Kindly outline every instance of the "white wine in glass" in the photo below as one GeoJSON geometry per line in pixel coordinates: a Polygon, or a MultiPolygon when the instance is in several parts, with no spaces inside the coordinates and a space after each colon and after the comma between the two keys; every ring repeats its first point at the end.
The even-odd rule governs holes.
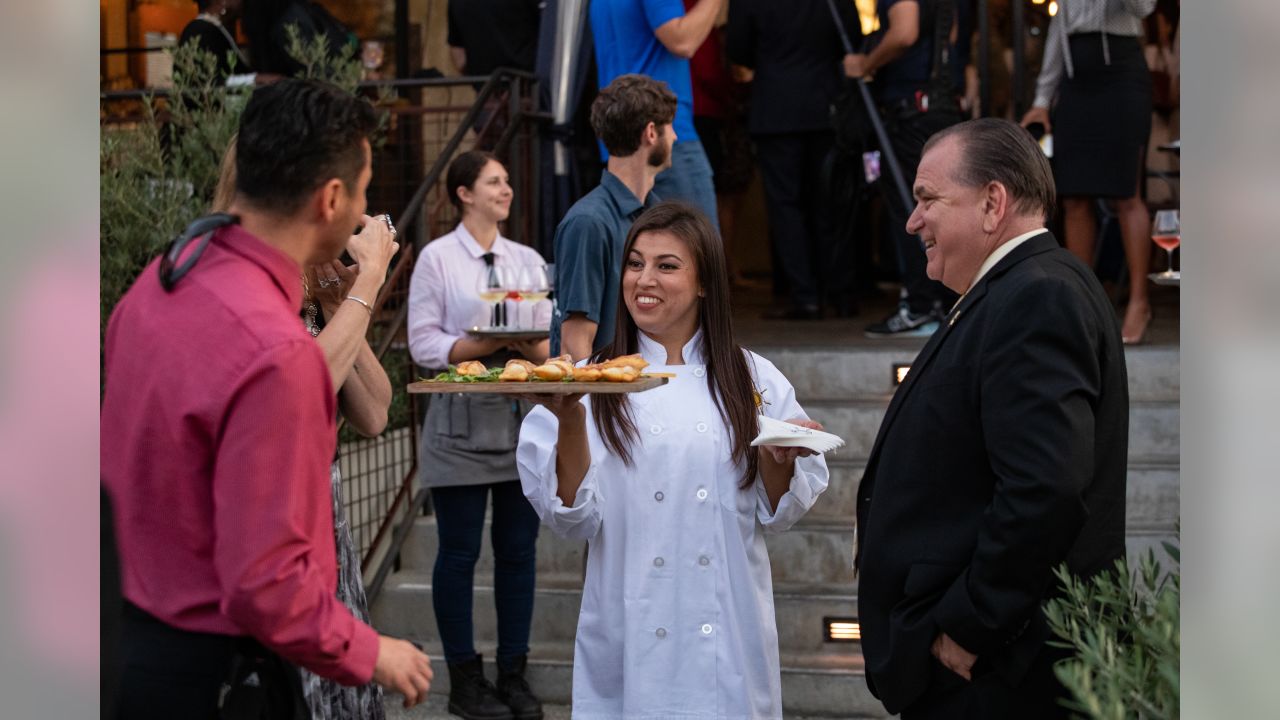
{"type": "Polygon", "coordinates": [[[522,278],[520,291],[523,299],[536,303],[547,299],[551,288],[550,280],[546,265],[530,265],[522,268],[522,278]]]}
{"type": "Polygon", "coordinates": [[[504,324],[502,320],[502,302],[513,288],[511,281],[511,269],[495,265],[487,265],[482,272],[477,283],[477,293],[482,302],[494,304],[490,316],[490,325],[496,327],[504,324]]]}

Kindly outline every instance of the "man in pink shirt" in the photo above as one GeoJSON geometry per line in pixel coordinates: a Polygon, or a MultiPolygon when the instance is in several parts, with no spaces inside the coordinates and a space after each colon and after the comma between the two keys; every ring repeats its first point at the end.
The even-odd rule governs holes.
{"type": "MultiPolygon", "coordinates": [[[[337,578],[329,470],[335,443],[335,395],[321,350],[300,322],[302,267],[338,258],[352,229],[362,222],[371,171],[368,136],[377,122],[371,105],[322,82],[287,80],[256,90],[242,114],[238,142],[236,197],[230,211],[238,219],[212,232],[202,252],[199,241],[178,263],[189,270],[163,279],[160,259],[148,266],[114,310],[106,336],[106,388],[101,411],[101,465],[103,481],[114,501],[125,601],[120,718],[216,718],[234,658],[262,658],[241,680],[246,690],[256,685],[287,701],[301,696],[296,671],[280,658],[347,685],[373,681],[405,695],[407,707],[425,699],[432,675],[427,657],[405,641],[383,637],[351,615],[335,596],[337,578]]],[[[269,716],[292,716],[273,704],[269,716]]]]}

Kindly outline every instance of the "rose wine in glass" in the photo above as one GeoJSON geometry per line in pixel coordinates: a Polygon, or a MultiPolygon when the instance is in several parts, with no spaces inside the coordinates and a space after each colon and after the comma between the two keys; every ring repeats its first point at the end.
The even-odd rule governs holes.
{"type": "Polygon", "coordinates": [[[1152,241],[1165,250],[1168,256],[1168,266],[1164,276],[1170,276],[1174,275],[1173,264],[1173,253],[1180,245],[1180,226],[1178,210],[1160,210],[1156,212],[1152,228],[1152,241]]]}

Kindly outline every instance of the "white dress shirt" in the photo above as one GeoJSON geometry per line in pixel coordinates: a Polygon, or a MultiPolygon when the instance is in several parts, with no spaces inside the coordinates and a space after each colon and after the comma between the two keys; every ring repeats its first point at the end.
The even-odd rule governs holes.
{"type": "MultiPolygon", "coordinates": [[[[435,369],[447,368],[450,349],[472,326],[489,326],[489,313],[494,305],[479,298],[478,284],[486,270],[485,251],[465,227],[460,223],[453,231],[436,239],[424,247],[413,270],[409,292],[408,337],[412,357],[419,366],[435,369]]],[[[540,265],[546,263],[536,250],[509,240],[499,235],[490,248],[497,266],[540,265]]],[[[533,313],[534,328],[549,328],[552,303],[542,300],[535,305],[533,313]]]]}
{"type": "MultiPolygon", "coordinates": [[[[674,373],[676,377],[658,389],[628,395],[638,435],[630,468],[602,445],[585,398],[591,462],[571,508],[557,497],[556,457],[557,419],[543,407],[530,412],[522,427],[516,459],[524,491],[545,525],[561,536],[589,540],[588,563],[574,651],[573,714],[575,719],[781,718],[781,680],[771,574],[763,533],[787,530],[806,512],[828,485],[828,470],[822,456],[797,459],[790,487],[772,511],[761,478],[741,491],[742,468],[730,461],[731,441],[708,388],[700,332],[682,349],[686,365],[667,366],[664,347],[640,333],[640,351],[653,371],[674,373]]],[[[747,351],[756,389],[764,400],[760,413],[779,419],[806,417],[789,382],[768,360],[747,351]]]]}

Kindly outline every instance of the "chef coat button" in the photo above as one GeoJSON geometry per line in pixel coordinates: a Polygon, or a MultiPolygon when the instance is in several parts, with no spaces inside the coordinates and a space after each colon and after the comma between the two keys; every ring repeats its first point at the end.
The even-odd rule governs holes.
{"type": "Polygon", "coordinates": [[[699,488],[696,493],[697,500],[704,501],[708,498],[708,491],[704,488],[699,488]]]}
{"type": "Polygon", "coordinates": [[[701,630],[704,635],[710,635],[712,632],[712,626],[709,624],[704,624],[701,626],[701,630]]]}
{"type": "Polygon", "coordinates": [[[705,369],[701,366],[694,369],[693,373],[696,377],[701,378],[705,376],[705,369]]]}
{"type": "Polygon", "coordinates": [[[667,633],[666,629],[660,627],[655,631],[655,635],[659,638],[665,638],[667,633]]]}
{"type": "Polygon", "coordinates": [[[696,430],[700,433],[705,433],[708,429],[708,425],[700,421],[696,426],[696,430]]]}
{"type": "Polygon", "coordinates": [[[664,498],[664,492],[659,491],[654,494],[654,499],[659,502],[662,502],[664,498]]]}
{"type": "Polygon", "coordinates": [[[661,427],[656,424],[651,426],[650,430],[652,434],[656,435],[661,433],[661,427]]]}
{"type": "Polygon", "coordinates": [[[662,557],[655,557],[652,564],[656,567],[660,567],[664,566],[665,562],[662,557]]]}
{"type": "Polygon", "coordinates": [[[706,556],[701,556],[698,561],[700,565],[705,566],[710,565],[710,559],[706,556]]]}

